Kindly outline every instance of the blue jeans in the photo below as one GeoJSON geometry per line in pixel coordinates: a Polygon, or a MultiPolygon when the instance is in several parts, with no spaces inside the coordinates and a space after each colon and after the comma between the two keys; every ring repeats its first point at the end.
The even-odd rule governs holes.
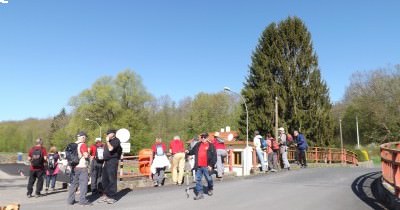
{"type": "Polygon", "coordinates": [[[256,149],[256,152],[259,160],[261,164],[262,170],[262,171],[266,171],[266,165],[264,159],[264,154],[262,150],[260,149],[256,149]]]}
{"type": "Polygon", "coordinates": [[[55,175],[47,175],[46,178],[46,189],[49,188],[49,184],[50,186],[50,187],[54,189],[55,187],[56,180],[57,176],[57,174],[53,174],[55,175]]]}
{"type": "Polygon", "coordinates": [[[196,194],[201,193],[199,194],[203,193],[203,191],[202,178],[204,174],[204,176],[208,184],[208,190],[213,190],[213,182],[212,178],[209,174],[209,172],[208,167],[198,167],[196,173],[196,194]]]}

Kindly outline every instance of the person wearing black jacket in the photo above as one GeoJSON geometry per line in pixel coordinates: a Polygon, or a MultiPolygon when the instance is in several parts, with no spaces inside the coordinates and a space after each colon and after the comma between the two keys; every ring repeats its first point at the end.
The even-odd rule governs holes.
{"type": "Polygon", "coordinates": [[[202,133],[200,136],[201,141],[194,146],[191,150],[186,152],[190,155],[195,155],[195,161],[194,168],[196,171],[196,187],[195,189],[196,197],[194,197],[195,200],[204,199],[203,192],[202,180],[203,174],[208,184],[207,194],[211,196],[213,193],[213,181],[210,173],[213,169],[217,161],[217,155],[216,150],[213,144],[209,142],[208,137],[208,133],[202,133]]]}
{"type": "Polygon", "coordinates": [[[104,190],[103,192],[104,194],[102,198],[97,202],[105,202],[109,204],[112,204],[116,202],[115,197],[117,190],[117,174],[119,162],[122,152],[122,148],[120,145],[120,140],[116,136],[116,130],[111,129],[107,131],[106,143],[103,155],[104,159],[104,163],[102,177],[102,182],[104,190]]]}

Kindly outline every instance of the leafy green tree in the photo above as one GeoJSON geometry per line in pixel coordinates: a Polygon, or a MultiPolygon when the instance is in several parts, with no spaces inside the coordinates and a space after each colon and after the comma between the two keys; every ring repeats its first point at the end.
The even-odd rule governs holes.
{"type": "Polygon", "coordinates": [[[119,129],[124,128],[128,129],[131,134],[132,151],[135,153],[140,149],[150,145],[150,141],[148,121],[149,104],[152,98],[143,85],[140,76],[129,69],[118,74],[115,78],[107,76],[99,79],[94,83],[90,89],[85,90],[71,99],[70,104],[74,108],[72,114],[71,120],[66,131],[70,134],[75,134],[80,130],[87,130],[92,143],[97,133],[97,124],[93,123],[89,123],[84,119],[88,118],[100,124],[104,131],[111,128],[119,129]]]}
{"type": "Polygon", "coordinates": [[[398,120],[400,117],[399,106],[400,108],[400,65],[388,68],[354,73],[351,77],[351,84],[347,89],[343,103],[346,107],[343,113],[343,127],[344,133],[343,137],[345,142],[353,145],[357,143],[356,128],[356,118],[358,116],[360,140],[361,144],[367,144],[375,142],[380,143],[399,140],[400,134],[399,135],[400,126],[398,120]]]}
{"type": "MultiPolygon", "coordinates": [[[[304,23],[297,17],[290,17],[277,24],[273,22],[265,29],[253,54],[249,74],[246,80],[242,94],[246,100],[249,112],[249,134],[251,135],[254,130],[259,130],[263,134],[269,131],[273,131],[275,119],[274,120],[275,110],[274,101],[276,96],[278,99],[279,125],[285,127],[290,132],[296,129],[305,134],[311,144],[325,145],[329,144],[332,139],[331,105],[328,93],[328,89],[324,81],[321,79],[317,56],[313,49],[311,35],[308,31],[304,23]]],[[[246,114],[243,110],[239,124],[242,135],[246,132],[246,114]]]]}

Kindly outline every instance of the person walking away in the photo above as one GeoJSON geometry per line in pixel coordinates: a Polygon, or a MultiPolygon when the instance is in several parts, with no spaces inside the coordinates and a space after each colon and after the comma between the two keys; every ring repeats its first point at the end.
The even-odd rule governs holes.
{"type": "Polygon", "coordinates": [[[284,128],[282,127],[281,127],[278,129],[279,133],[279,139],[278,141],[280,145],[280,151],[282,160],[284,167],[284,169],[290,170],[290,165],[288,160],[287,153],[288,149],[287,140],[284,128]]]}
{"type": "Polygon", "coordinates": [[[195,163],[194,167],[196,171],[196,180],[195,195],[194,200],[204,199],[204,195],[202,181],[202,177],[204,176],[207,182],[207,194],[212,197],[213,193],[213,181],[210,173],[213,169],[217,161],[217,155],[216,150],[213,144],[209,142],[208,137],[208,133],[202,133],[200,136],[201,141],[194,146],[194,148],[189,151],[185,151],[190,155],[195,155],[195,163]]]}
{"type": "Polygon", "coordinates": [[[79,196],[79,200],[78,204],[82,206],[87,206],[92,205],[86,198],[89,177],[88,172],[88,163],[89,159],[88,148],[86,144],[87,134],[82,131],[77,134],[77,141],[75,142],[77,145],[77,150],[78,154],[79,162],[76,166],[73,166],[74,173],[73,176],[72,183],[68,191],[68,198],[67,200],[68,204],[73,205],[75,202],[75,197],[78,186],[80,192],[79,196]]]}
{"type": "Polygon", "coordinates": [[[36,143],[28,152],[28,161],[30,161],[30,170],[27,188],[27,196],[28,198],[32,197],[33,187],[34,184],[37,178],[35,197],[39,197],[41,196],[41,192],[43,188],[44,175],[45,171],[44,163],[47,161],[47,153],[46,149],[41,145],[43,145],[43,141],[41,138],[37,138],[35,142],[36,143]]]}
{"type": "Polygon", "coordinates": [[[153,161],[151,165],[151,170],[153,179],[154,187],[156,187],[160,186],[164,184],[165,172],[165,171],[168,166],[168,168],[170,167],[170,163],[166,155],[165,151],[167,151],[166,145],[163,143],[161,138],[156,138],[155,142],[152,146],[153,156],[153,161]]]}
{"type": "Polygon", "coordinates": [[[116,136],[116,130],[111,129],[107,131],[106,143],[103,155],[104,157],[104,164],[102,178],[102,182],[104,190],[103,195],[98,202],[105,202],[109,204],[113,204],[117,201],[115,197],[117,193],[117,175],[119,163],[122,153],[122,149],[120,140],[116,136]]]}
{"type": "Polygon", "coordinates": [[[212,142],[213,143],[217,153],[217,164],[216,162],[217,173],[216,177],[222,179],[222,177],[224,173],[224,158],[226,158],[227,154],[226,147],[224,143],[224,139],[220,138],[220,136],[219,132],[215,132],[214,135],[212,142]]]}
{"type": "Polygon", "coordinates": [[[170,143],[170,150],[169,150],[172,155],[172,182],[178,185],[182,185],[185,163],[185,149],[183,141],[181,140],[179,136],[175,136],[171,142],[170,143]]]}
{"type": "Polygon", "coordinates": [[[307,166],[306,154],[308,146],[307,142],[303,134],[299,133],[296,129],[294,132],[294,133],[297,150],[299,157],[299,162],[302,168],[306,168],[307,166]]]}
{"type": "Polygon", "coordinates": [[[99,194],[103,189],[101,181],[103,164],[104,164],[104,155],[103,157],[104,149],[104,145],[102,142],[100,137],[99,137],[95,139],[95,143],[90,147],[90,155],[91,165],[90,169],[91,173],[90,172],[91,180],[91,189],[92,195],[95,194],[99,194]]]}
{"type": "Polygon", "coordinates": [[[267,133],[266,137],[267,145],[266,154],[267,152],[268,166],[268,171],[275,172],[277,171],[277,156],[276,152],[273,151],[272,146],[273,141],[275,141],[275,140],[271,135],[271,133],[267,133]]]}
{"type": "Polygon", "coordinates": [[[57,173],[58,175],[60,168],[59,170],[58,164],[60,157],[58,153],[57,148],[54,146],[52,146],[49,151],[49,153],[47,156],[47,160],[46,179],[46,186],[45,190],[47,194],[49,187],[51,187],[52,191],[55,191],[55,185],[57,177],[57,173]]]}
{"type": "Polygon", "coordinates": [[[261,148],[261,141],[262,137],[259,132],[259,131],[256,130],[254,133],[255,136],[253,140],[253,144],[255,148],[257,155],[258,158],[260,162],[261,166],[261,171],[264,172],[266,171],[266,165],[264,159],[264,153],[262,149],[261,148]]]}
{"type": "MultiPolygon", "coordinates": [[[[195,176],[196,172],[194,168],[195,158],[195,156],[193,155],[187,155],[187,157],[190,167],[193,179],[194,184],[196,182],[196,178],[195,176]]],[[[193,149],[196,144],[199,143],[199,139],[198,136],[194,136],[192,140],[190,140],[189,146],[189,150],[193,149]]]]}

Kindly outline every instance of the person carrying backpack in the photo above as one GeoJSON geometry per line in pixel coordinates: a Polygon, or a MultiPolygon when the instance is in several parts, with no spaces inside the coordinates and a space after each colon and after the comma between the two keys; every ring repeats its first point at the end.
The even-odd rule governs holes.
{"type": "Polygon", "coordinates": [[[288,160],[287,153],[288,149],[287,142],[287,137],[285,133],[285,131],[283,127],[281,127],[278,129],[279,133],[279,141],[278,141],[280,145],[280,152],[282,159],[284,169],[290,170],[290,164],[288,160]]]}
{"type": "Polygon", "coordinates": [[[35,197],[37,197],[41,196],[41,192],[43,188],[43,184],[44,178],[45,168],[44,164],[47,159],[47,153],[46,149],[42,146],[43,142],[42,138],[38,138],[37,140],[36,138],[36,145],[31,148],[30,149],[28,153],[28,161],[30,161],[30,171],[27,188],[27,196],[28,198],[32,197],[33,187],[34,184],[37,178],[38,181],[36,187],[35,197]]]}
{"type": "Polygon", "coordinates": [[[257,129],[254,133],[255,136],[253,140],[253,144],[255,148],[257,155],[258,158],[260,162],[261,166],[261,171],[264,172],[266,171],[266,166],[264,158],[264,153],[262,149],[261,148],[261,141],[262,137],[257,129]]]}
{"type": "Polygon", "coordinates": [[[90,150],[91,170],[90,177],[91,175],[91,189],[92,195],[100,193],[102,189],[101,179],[104,160],[103,154],[104,152],[104,145],[102,142],[100,137],[99,137],[95,139],[95,144],[91,145],[90,150]]]}
{"type": "Polygon", "coordinates": [[[224,173],[224,158],[226,158],[227,154],[226,147],[224,143],[224,140],[218,135],[220,135],[219,132],[215,132],[214,134],[214,138],[212,139],[212,143],[213,143],[216,149],[217,153],[217,164],[216,162],[217,173],[216,177],[222,179],[222,177],[224,173]]]}
{"type": "Polygon", "coordinates": [[[55,191],[55,186],[57,175],[60,169],[59,169],[58,165],[59,155],[55,146],[52,146],[49,151],[49,153],[47,156],[47,160],[46,179],[46,186],[45,190],[47,194],[50,185],[52,191],[55,191]]]}
{"type": "Polygon", "coordinates": [[[82,206],[88,206],[92,205],[86,198],[89,177],[88,176],[88,162],[89,158],[88,149],[86,143],[87,134],[81,131],[77,135],[77,141],[74,143],[77,144],[77,150],[79,161],[77,165],[71,163],[74,163],[74,161],[70,163],[74,172],[73,176],[72,183],[68,191],[68,196],[67,200],[68,204],[73,205],[75,202],[75,195],[79,185],[80,195],[79,202],[78,204],[82,206]]]}
{"type": "MultiPolygon", "coordinates": [[[[196,175],[195,177],[196,172],[194,168],[195,160],[195,156],[193,155],[187,155],[186,153],[186,158],[189,164],[191,173],[192,173],[193,178],[193,182],[196,182],[196,175]]],[[[188,141],[189,145],[188,146],[189,150],[193,149],[196,144],[199,143],[199,137],[197,135],[193,137],[194,138],[188,141]]]]}
{"type": "Polygon", "coordinates": [[[170,163],[167,157],[165,152],[167,148],[165,144],[163,143],[161,138],[156,138],[155,142],[152,146],[153,156],[153,161],[151,165],[151,170],[154,183],[154,187],[157,187],[163,185],[164,180],[164,176],[166,168],[166,167],[170,168],[170,163]]]}
{"type": "Polygon", "coordinates": [[[276,141],[271,135],[271,133],[267,133],[266,138],[267,146],[266,153],[267,151],[268,161],[268,170],[272,172],[276,172],[278,167],[277,166],[277,152],[279,148],[279,146],[276,141]],[[275,147],[275,149],[273,148],[274,144],[276,144],[275,147]]]}

